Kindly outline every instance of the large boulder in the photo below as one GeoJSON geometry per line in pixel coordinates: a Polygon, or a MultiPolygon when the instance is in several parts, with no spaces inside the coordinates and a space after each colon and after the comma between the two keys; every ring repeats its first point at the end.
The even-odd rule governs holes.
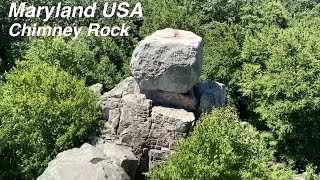
{"type": "Polygon", "coordinates": [[[41,176],[38,177],[37,180],[100,180],[130,180],[130,178],[123,168],[122,168],[109,157],[97,148],[88,144],[84,144],[81,148],[76,148],[59,153],[56,158],[49,163],[48,167],[41,176]]]}
{"type": "Polygon", "coordinates": [[[171,29],[163,29],[156,32],[139,43],[135,50],[134,50],[131,62],[131,70],[134,77],[137,81],[141,89],[146,90],[158,90],[177,93],[187,93],[195,84],[199,79],[202,67],[203,45],[202,38],[191,32],[171,29]]]}

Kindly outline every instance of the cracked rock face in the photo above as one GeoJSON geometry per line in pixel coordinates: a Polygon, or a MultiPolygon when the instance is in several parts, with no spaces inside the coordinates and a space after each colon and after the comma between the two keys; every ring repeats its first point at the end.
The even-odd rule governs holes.
{"type": "Polygon", "coordinates": [[[150,132],[149,140],[151,145],[157,149],[158,147],[165,148],[172,150],[178,137],[185,137],[190,130],[195,120],[194,114],[186,111],[182,109],[178,109],[156,106],[153,107],[151,116],[152,122],[152,126],[150,132]]]}
{"type": "Polygon", "coordinates": [[[98,145],[97,144],[97,148],[103,152],[106,156],[110,157],[111,160],[116,164],[123,168],[126,173],[133,179],[135,176],[139,161],[132,152],[132,149],[124,146],[117,145],[113,143],[107,143],[106,141],[106,143],[98,145]]]}
{"type": "Polygon", "coordinates": [[[202,38],[191,32],[171,29],[163,29],[156,32],[139,43],[135,50],[134,50],[131,62],[131,70],[133,75],[142,90],[159,90],[167,92],[180,93],[187,93],[195,84],[199,79],[202,67],[203,45],[202,38]]]}
{"type": "Polygon", "coordinates": [[[194,125],[196,120],[194,113],[198,111],[203,112],[210,111],[215,108],[224,106],[226,99],[226,89],[223,84],[215,82],[199,82],[186,94],[166,92],[164,91],[153,91],[141,90],[133,77],[128,77],[113,89],[100,97],[101,103],[100,105],[106,121],[106,127],[101,137],[98,139],[97,144],[102,144],[110,142],[120,144],[131,147],[134,154],[140,161],[139,169],[147,169],[147,167],[152,167],[160,162],[173,150],[177,140],[181,137],[186,137],[194,125]]]}
{"type": "Polygon", "coordinates": [[[134,153],[137,155],[142,154],[142,150],[147,146],[146,140],[148,139],[150,126],[151,126],[151,122],[149,118],[151,111],[152,105],[152,101],[148,99],[142,94],[137,95],[131,94],[132,95],[127,95],[123,97],[121,102],[122,106],[120,119],[118,131],[120,138],[119,140],[121,144],[127,145],[133,148],[134,153]]]}

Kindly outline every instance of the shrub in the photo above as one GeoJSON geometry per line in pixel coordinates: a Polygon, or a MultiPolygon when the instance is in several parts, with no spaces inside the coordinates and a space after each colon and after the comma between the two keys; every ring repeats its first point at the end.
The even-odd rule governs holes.
{"type": "Polygon", "coordinates": [[[166,162],[152,171],[152,178],[158,180],[198,179],[224,180],[251,179],[290,179],[294,173],[285,166],[276,166],[272,164],[272,156],[273,150],[268,149],[264,134],[260,133],[248,124],[241,123],[233,108],[227,108],[214,111],[210,114],[204,115],[200,120],[191,136],[188,138],[180,141],[176,150],[166,162]]]}
{"type": "Polygon", "coordinates": [[[53,159],[58,152],[80,145],[87,137],[100,131],[99,110],[96,106],[97,99],[85,86],[84,82],[78,80],[66,73],[46,64],[37,65],[24,67],[21,65],[6,76],[7,81],[0,91],[0,178],[7,179],[35,179],[44,169],[49,161],[53,159]]]}
{"type": "Polygon", "coordinates": [[[302,21],[285,30],[274,27],[265,28],[258,36],[249,36],[244,44],[242,56],[247,63],[244,65],[242,89],[243,93],[251,99],[251,107],[260,117],[260,121],[266,124],[269,129],[274,133],[279,141],[279,152],[280,156],[285,155],[287,159],[303,162],[308,161],[318,166],[320,161],[319,150],[320,125],[319,121],[320,107],[320,45],[319,40],[320,36],[319,29],[320,19],[318,18],[308,21],[302,21]]]}

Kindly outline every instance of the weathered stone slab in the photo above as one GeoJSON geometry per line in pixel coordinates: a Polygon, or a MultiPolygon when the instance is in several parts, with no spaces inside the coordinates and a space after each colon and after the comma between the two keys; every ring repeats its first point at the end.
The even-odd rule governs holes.
{"type": "Polygon", "coordinates": [[[180,137],[184,137],[189,131],[195,121],[195,117],[193,113],[185,111],[186,110],[180,109],[167,108],[163,107],[157,106],[153,107],[151,115],[152,123],[149,139],[150,143],[154,148],[161,147],[165,147],[171,149],[174,147],[176,140],[180,137]]]}
{"type": "Polygon", "coordinates": [[[101,95],[101,94],[103,91],[103,85],[99,83],[95,84],[89,87],[89,91],[90,90],[95,93],[99,95],[101,95]]]}
{"type": "Polygon", "coordinates": [[[110,91],[104,94],[103,96],[109,98],[121,98],[125,96],[125,95],[132,94],[139,94],[140,90],[138,85],[134,78],[132,77],[128,77],[120,83],[114,88],[110,91]]]}

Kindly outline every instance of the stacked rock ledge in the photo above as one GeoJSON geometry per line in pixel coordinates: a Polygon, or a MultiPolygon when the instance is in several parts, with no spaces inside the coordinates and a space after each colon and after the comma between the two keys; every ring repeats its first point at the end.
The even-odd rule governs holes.
{"type": "MultiPolygon", "coordinates": [[[[132,77],[128,77],[110,91],[100,95],[99,105],[101,109],[105,125],[100,137],[91,138],[90,143],[78,148],[60,153],[49,165],[45,172],[37,179],[71,179],[82,176],[86,179],[96,180],[105,179],[142,179],[136,175],[148,172],[151,168],[163,162],[167,156],[171,154],[178,139],[186,137],[193,129],[199,113],[207,112],[219,107],[225,106],[226,100],[226,85],[216,82],[199,82],[200,72],[201,74],[203,45],[201,37],[191,32],[171,29],[165,29],[156,32],[139,43],[133,53],[131,64],[132,77]],[[60,154],[68,154],[66,157],[60,154]]],[[[97,84],[89,88],[97,94],[101,94],[101,85],[97,84]]]]}

